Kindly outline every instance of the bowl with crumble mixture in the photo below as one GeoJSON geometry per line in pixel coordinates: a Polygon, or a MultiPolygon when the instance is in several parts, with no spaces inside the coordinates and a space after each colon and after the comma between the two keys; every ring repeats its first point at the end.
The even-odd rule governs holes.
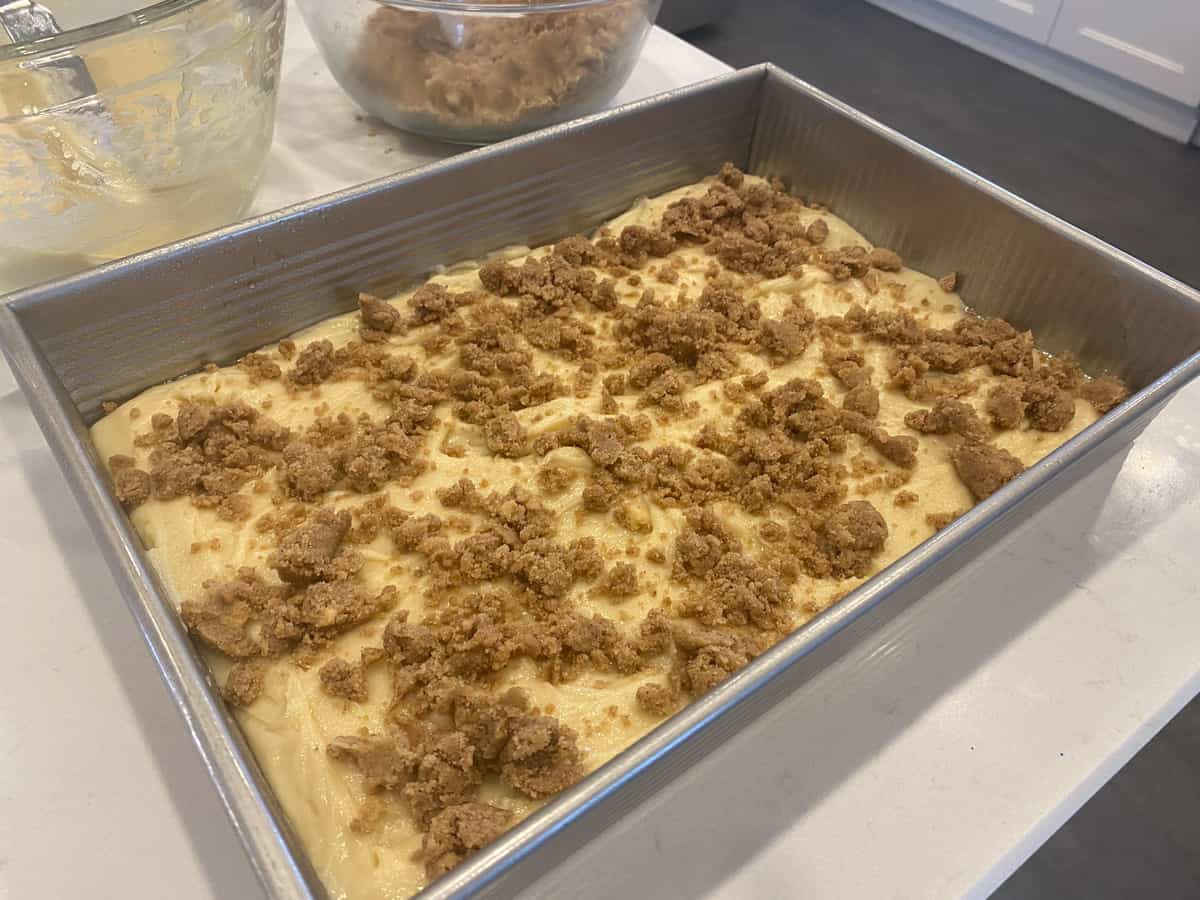
{"type": "Polygon", "coordinates": [[[399,128],[458,143],[479,144],[500,140],[597,111],[616,95],[631,73],[659,9],[660,0],[392,0],[300,0],[300,9],[336,81],[369,113],[399,128]]]}

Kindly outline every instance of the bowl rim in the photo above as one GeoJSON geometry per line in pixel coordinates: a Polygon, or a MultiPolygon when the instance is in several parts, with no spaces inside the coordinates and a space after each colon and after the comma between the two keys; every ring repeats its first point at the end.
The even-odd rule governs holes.
{"type": "Polygon", "coordinates": [[[69,49],[118,34],[128,33],[153,24],[211,0],[162,0],[139,9],[80,27],[65,30],[60,33],[31,41],[26,41],[0,46],[0,63],[32,58],[69,49]]]}
{"type": "Polygon", "coordinates": [[[611,5],[620,0],[506,0],[488,3],[453,0],[372,0],[376,5],[416,11],[495,14],[500,15],[520,15],[534,13],[549,13],[600,6],[611,5]]]}

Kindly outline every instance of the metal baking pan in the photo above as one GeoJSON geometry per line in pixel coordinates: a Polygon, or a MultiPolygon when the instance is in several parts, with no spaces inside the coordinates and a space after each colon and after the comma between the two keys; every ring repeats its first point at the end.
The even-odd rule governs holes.
{"type": "Polygon", "coordinates": [[[731,160],[752,172],[783,176],[798,194],[823,201],[875,242],[897,249],[912,266],[937,275],[954,269],[964,275],[964,297],[976,309],[1034,330],[1048,351],[1073,350],[1085,364],[1118,373],[1138,389],[1131,399],[576,786],[425,891],[428,898],[514,895],[780,699],[851,644],[885,623],[999,534],[1001,530],[1134,438],[1169,396],[1200,372],[1200,294],[953,164],[768,64],[366,185],[17,294],[0,314],[0,339],[43,431],[97,537],[268,893],[279,898],[325,896],[113,495],[85,430],[105,399],[121,399],[210,361],[225,362],[327,316],[353,308],[358,290],[386,291],[422,277],[438,265],[516,243],[535,245],[596,225],[640,197],[691,182],[731,160]]]}

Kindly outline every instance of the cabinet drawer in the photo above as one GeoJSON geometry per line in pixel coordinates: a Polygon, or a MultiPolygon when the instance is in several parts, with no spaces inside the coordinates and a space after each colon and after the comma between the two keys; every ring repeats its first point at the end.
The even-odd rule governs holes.
{"type": "Polygon", "coordinates": [[[1047,42],[1062,0],[940,0],[946,5],[964,12],[1033,41],[1043,44],[1047,42]]]}
{"type": "Polygon", "coordinates": [[[1050,40],[1051,47],[1128,80],[1189,105],[1200,103],[1200,3],[1195,0],[1138,0],[1134,2],[1113,2],[1109,0],[1065,0],[1050,40]]]}

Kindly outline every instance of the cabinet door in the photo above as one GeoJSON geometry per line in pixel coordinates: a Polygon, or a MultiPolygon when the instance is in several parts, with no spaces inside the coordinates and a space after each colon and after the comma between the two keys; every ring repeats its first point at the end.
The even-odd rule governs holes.
{"type": "Polygon", "coordinates": [[[1190,105],[1200,104],[1200,2],[1196,0],[1065,0],[1050,40],[1051,47],[1157,92],[1190,105]]]}
{"type": "Polygon", "coordinates": [[[1048,40],[1062,0],[941,0],[945,4],[1043,45],[1048,40]]]}

